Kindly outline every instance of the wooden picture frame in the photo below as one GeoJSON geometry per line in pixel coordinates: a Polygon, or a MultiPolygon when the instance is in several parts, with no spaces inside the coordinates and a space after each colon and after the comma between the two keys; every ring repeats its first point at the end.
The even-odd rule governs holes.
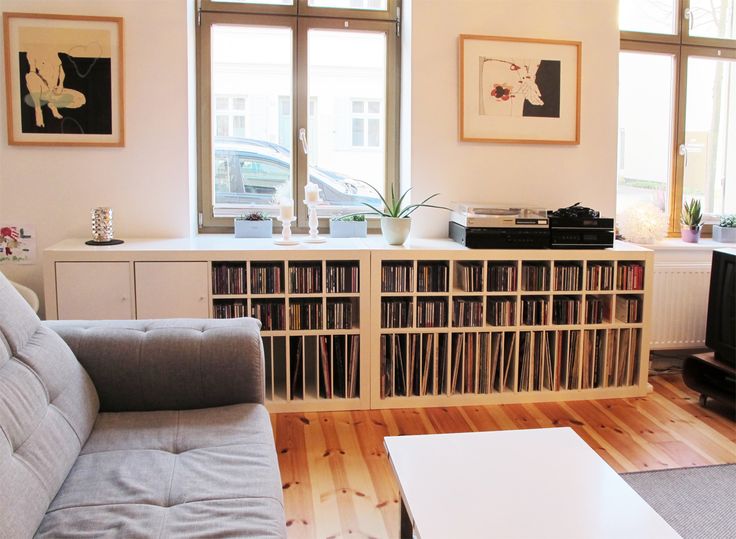
{"type": "Polygon", "coordinates": [[[580,109],[582,42],[526,38],[470,35],[459,35],[459,131],[461,141],[554,144],[580,144],[580,109]]]}
{"type": "Polygon", "coordinates": [[[108,17],[23,13],[3,13],[3,21],[8,143],[12,145],[47,146],[124,146],[124,109],[123,18],[108,17]]]}

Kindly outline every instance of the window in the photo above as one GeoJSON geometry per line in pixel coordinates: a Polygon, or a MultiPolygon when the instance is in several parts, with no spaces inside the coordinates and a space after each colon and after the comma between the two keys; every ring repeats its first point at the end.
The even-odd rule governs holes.
{"type": "Polygon", "coordinates": [[[620,0],[621,47],[619,69],[619,143],[617,204],[619,213],[640,202],[652,202],[668,214],[671,235],[679,235],[679,219],[683,201],[694,197],[701,200],[707,224],[713,224],[721,214],[736,213],[736,125],[736,17],[733,0],[620,0]]]}
{"type": "Polygon", "coordinates": [[[398,25],[396,0],[331,0],[213,1],[203,0],[199,41],[200,158],[199,203],[203,231],[232,226],[232,217],[254,209],[274,212],[278,199],[288,195],[296,202],[298,226],[306,227],[306,210],[301,203],[307,181],[319,185],[323,201],[320,216],[366,209],[361,203],[380,204],[373,187],[385,194],[398,179],[398,25]]]}

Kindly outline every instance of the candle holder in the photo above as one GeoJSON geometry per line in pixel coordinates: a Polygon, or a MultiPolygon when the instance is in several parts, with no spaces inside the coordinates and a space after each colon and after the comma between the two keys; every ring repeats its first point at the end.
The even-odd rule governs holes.
{"type": "Polygon", "coordinates": [[[317,206],[317,202],[312,202],[305,200],[304,201],[308,208],[309,237],[303,240],[308,243],[323,243],[327,240],[318,236],[318,220],[316,208],[317,206]]]}
{"type": "Polygon", "coordinates": [[[279,245],[296,245],[300,242],[292,239],[291,230],[291,223],[297,219],[293,217],[286,219],[279,216],[278,220],[282,223],[282,234],[280,240],[274,240],[274,244],[279,245]]]}

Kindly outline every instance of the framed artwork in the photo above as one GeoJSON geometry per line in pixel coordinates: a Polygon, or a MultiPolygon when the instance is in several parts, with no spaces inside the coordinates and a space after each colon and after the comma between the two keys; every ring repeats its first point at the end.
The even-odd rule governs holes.
{"type": "Polygon", "coordinates": [[[579,144],[580,132],[581,42],[471,35],[461,35],[459,39],[460,89],[460,138],[464,141],[477,141],[526,143],[579,144]]]}
{"type": "Polygon", "coordinates": [[[19,13],[3,13],[8,142],[12,145],[85,146],[124,146],[123,63],[123,18],[19,13]]]}

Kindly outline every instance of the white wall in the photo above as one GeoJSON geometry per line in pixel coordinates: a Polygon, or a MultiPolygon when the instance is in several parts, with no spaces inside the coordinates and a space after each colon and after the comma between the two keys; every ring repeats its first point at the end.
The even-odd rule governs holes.
{"type": "Polygon", "coordinates": [[[124,17],[125,109],[126,144],[124,148],[65,148],[8,146],[7,141],[4,84],[0,104],[0,219],[3,224],[36,225],[39,252],[36,265],[2,264],[0,271],[40,292],[42,288],[41,250],[67,237],[90,237],[89,209],[96,206],[108,205],[114,208],[115,237],[182,237],[191,234],[194,216],[191,185],[194,181],[190,148],[194,141],[189,135],[195,124],[189,112],[191,72],[188,52],[192,46],[193,18],[192,0],[0,0],[0,11],[119,16],[124,17]]]}
{"type": "MultiPolygon", "coordinates": [[[[413,24],[403,37],[408,40],[411,62],[404,70],[405,87],[402,134],[412,136],[402,143],[402,168],[409,172],[417,197],[439,191],[444,203],[459,200],[535,203],[553,208],[579,201],[612,216],[615,210],[618,36],[616,0],[413,0],[411,7],[413,24]],[[458,142],[458,37],[460,33],[579,40],[583,43],[581,142],[580,146],[528,145],[458,142]]],[[[181,237],[192,233],[194,220],[194,120],[192,116],[193,0],[0,0],[1,11],[112,15],[125,17],[126,115],[126,147],[118,149],[80,148],[29,148],[7,145],[4,94],[0,103],[0,222],[36,225],[40,250],[66,237],[89,237],[89,208],[108,204],[114,208],[116,237],[181,237]]],[[[447,235],[446,216],[431,210],[416,213],[415,236],[439,237],[447,235]]],[[[33,266],[0,265],[0,271],[40,292],[42,287],[40,262],[33,266]]]]}
{"type": "MultiPolygon", "coordinates": [[[[542,207],[555,208],[578,202],[601,211],[606,216],[613,217],[615,212],[617,122],[618,50],[617,0],[427,0],[413,0],[411,36],[411,142],[401,150],[410,152],[411,180],[415,193],[413,199],[440,191],[442,203],[461,200],[509,203],[538,204],[542,207]],[[576,146],[460,142],[458,130],[458,38],[459,34],[473,34],[572,40],[582,41],[581,144],[576,146]]],[[[438,216],[439,210],[423,210],[414,214],[413,235],[441,238],[447,234],[446,218],[438,216]]]]}

